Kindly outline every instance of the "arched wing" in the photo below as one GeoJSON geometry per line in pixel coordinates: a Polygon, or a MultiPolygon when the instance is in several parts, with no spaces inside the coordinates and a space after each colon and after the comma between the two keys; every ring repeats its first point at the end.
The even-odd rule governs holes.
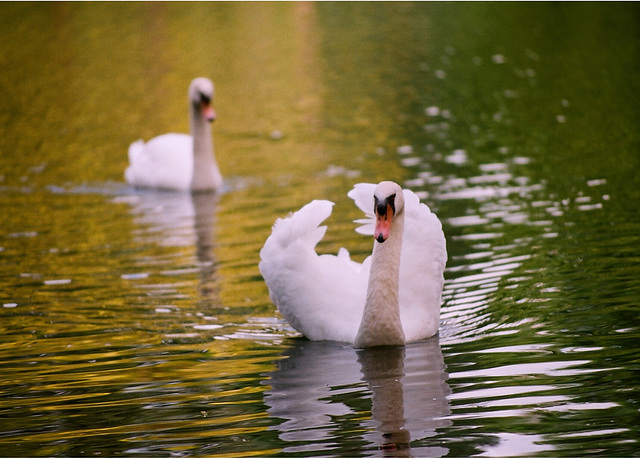
{"type": "Polygon", "coordinates": [[[405,337],[408,341],[435,334],[439,325],[439,315],[444,279],[443,274],[447,259],[446,243],[441,223],[437,217],[426,204],[420,202],[418,196],[410,190],[403,190],[405,201],[405,227],[401,259],[399,295],[400,301],[400,311],[405,337]]]}
{"type": "Polygon", "coordinates": [[[363,265],[351,261],[347,249],[341,249],[338,255],[318,255],[314,248],[326,231],[326,226],[318,226],[330,215],[333,202],[317,200],[308,204],[292,215],[275,223],[271,234],[260,253],[261,259],[259,267],[269,289],[271,299],[288,322],[297,330],[312,340],[328,340],[354,342],[364,306],[369,269],[362,269],[363,265]]]}

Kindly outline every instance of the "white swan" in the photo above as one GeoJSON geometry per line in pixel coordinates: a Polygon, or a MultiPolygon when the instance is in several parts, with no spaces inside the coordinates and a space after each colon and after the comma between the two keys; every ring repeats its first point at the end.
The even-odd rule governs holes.
{"type": "Polygon", "coordinates": [[[190,127],[191,135],[171,133],[156,137],[147,142],[139,140],[131,144],[128,152],[130,165],[125,172],[125,178],[128,183],[137,187],[176,190],[213,191],[220,189],[223,180],[215,159],[210,124],[216,117],[212,104],[214,93],[213,83],[207,78],[200,77],[193,80],[189,88],[190,127]]]}
{"type": "Polygon", "coordinates": [[[286,219],[277,219],[261,253],[260,270],[269,289],[270,297],[287,321],[297,330],[311,340],[327,340],[353,343],[357,347],[368,347],[381,345],[398,345],[432,336],[438,332],[441,297],[444,280],[443,273],[447,258],[446,244],[440,221],[414,193],[392,182],[382,182],[378,185],[362,183],[355,185],[348,195],[368,217],[357,222],[365,225],[355,230],[363,234],[373,234],[375,239],[372,256],[366,258],[362,264],[351,260],[346,249],[341,248],[337,255],[317,255],[314,248],[326,231],[326,226],[318,226],[330,215],[333,203],[325,200],[314,200],[286,219]]]}

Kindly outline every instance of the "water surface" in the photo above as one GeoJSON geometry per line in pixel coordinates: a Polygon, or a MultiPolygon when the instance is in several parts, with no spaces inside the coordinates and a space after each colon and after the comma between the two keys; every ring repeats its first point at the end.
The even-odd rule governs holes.
{"type": "Polygon", "coordinates": [[[639,369],[640,303],[639,47],[640,11],[635,4],[576,4],[394,3],[85,3],[2,3],[0,73],[0,370],[0,443],[6,456],[637,456],[640,419],[639,369]],[[335,253],[343,245],[360,261],[371,251],[372,241],[353,232],[360,212],[345,195],[355,183],[392,179],[415,191],[442,219],[449,254],[439,336],[401,348],[358,351],[345,344],[308,342],[278,315],[258,270],[259,251],[274,221],[316,197],[337,202],[319,251],[335,253]],[[135,191],[122,181],[130,142],[172,131],[187,132],[186,87],[198,75],[210,76],[216,84],[215,146],[227,187],[218,195],[135,191]]]}

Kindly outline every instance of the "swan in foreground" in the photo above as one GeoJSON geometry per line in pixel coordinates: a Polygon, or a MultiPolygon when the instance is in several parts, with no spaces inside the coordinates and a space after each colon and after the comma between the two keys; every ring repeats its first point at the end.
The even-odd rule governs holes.
{"type": "Polygon", "coordinates": [[[207,78],[201,77],[193,80],[190,85],[188,94],[190,118],[190,135],[173,133],[165,134],[154,138],[147,142],[139,140],[131,144],[128,152],[130,165],[125,172],[125,178],[128,183],[137,187],[175,190],[216,191],[222,186],[222,177],[215,159],[210,123],[217,117],[212,105],[214,94],[214,84],[207,78]]]}
{"type": "Polygon", "coordinates": [[[311,340],[324,340],[348,342],[359,348],[386,345],[400,345],[432,336],[438,332],[441,298],[444,280],[443,273],[447,258],[446,244],[440,221],[411,190],[403,190],[394,182],[385,181],[377,185],[365,183],[356,184],[348,195],[368,217],[355,223],[364,223],[356,232],[374,236],[373,253],[361,264],[351,260],[347,249],[341,248],[337,255],[317,255],[315,247],[325,234],[326,226],[319,226],[331,213],[333,202],[315,199],[287,218],[277,220],[261,252],[260,270],[268,287],[271,299],[291,326],[311,340]]]}

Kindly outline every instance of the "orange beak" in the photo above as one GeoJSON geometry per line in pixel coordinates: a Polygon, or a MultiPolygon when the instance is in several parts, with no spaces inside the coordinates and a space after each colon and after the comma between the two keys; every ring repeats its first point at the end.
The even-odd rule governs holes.
{"type": "Polygon", "coordinates": [[[386,209],[382,208],[383,212],[379,212],[379,206],[375,207],[376,223],[374,233],[374,237],[379,243],[383,243],[389,237],[391,229],[392,221],[394,215],[394,211],[391,205],[387,203],[386,209]]]}
{"type": "Polygon", "coordinates": [[[207,102],[203,101],[202,103],[201,101],[201,110],[203,114],[204,117],[210,122],[216,121],[215,120],[217,116],[217,115],[211,104],[207,102]]]}

